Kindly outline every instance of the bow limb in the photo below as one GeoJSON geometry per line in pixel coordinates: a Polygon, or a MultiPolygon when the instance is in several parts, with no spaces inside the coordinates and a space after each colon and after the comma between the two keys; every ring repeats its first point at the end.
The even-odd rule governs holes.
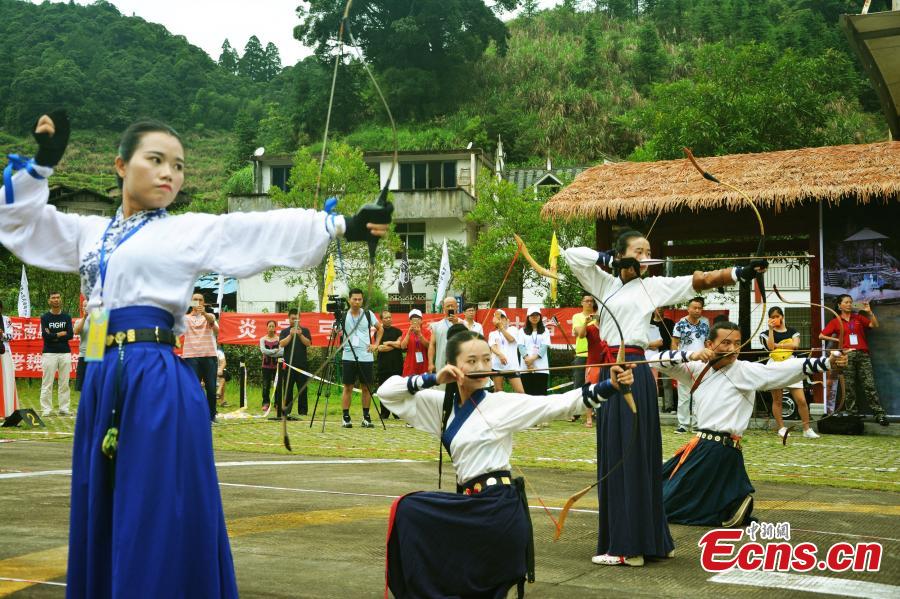
{"type": "MultiPolygon", "coordinates": [[[[764,257],[766,236],[764,223],[761,214],[748,194],[736,186],[721,180],[701,167],[689,148],[684,147],[683,150],[687,158],[694,168],[707,180],[732,190],[737,193],[744,199],[746,204],[753,212],[758,222],[760,235],[756,252],[756,257],[764,257]]],[[[763,273],[759,273],[756,278],[762,297],[762,309],[760,319],[755,331],[744,340],[737,350],[739,352],[752,341],[761,330],[766,318],[766,301],[767,295],[765,291],[763,273]]],[[[694,392],[715,361],[710,361],[695,380],[690,393],[694,392]]]]}
{"type": "MultiPolygon", "coordinates": [[[[620,385],[620,391],[625,401],[632,413],[632,433],[628,444],[623,453],[622,458],[603,475],[590,485],[570,496],[559,513],[558,521],[554,521],[556,528],[555,540],[560,539],[568,513],[576,502],[606,479],[618,468],[624,465],[625,459],[631,452],[631,448],[637,438],[639,429],[637,417],[637,408],[629,385],[620,385]]],[[[514,235],[519,252],[528,263],[538,274],[565,283],[565,278],[553,273],[539,264],[531,255],[524,242],[518,235],[514,235]]],[[[613,321],[619,335],[620,341],[618,351],[615,364],[625,364],[625,345],[623,332],[618,321],[607,304],[601,299],[592,293],[588,292],[605,310],[613,321]]]]}

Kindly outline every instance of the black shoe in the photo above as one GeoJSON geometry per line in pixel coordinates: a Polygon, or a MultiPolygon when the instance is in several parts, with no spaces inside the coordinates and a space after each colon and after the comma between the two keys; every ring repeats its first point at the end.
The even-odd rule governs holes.
{"type": "Polygon", "coordinates": [[[877,418],[876,422],[882,426],[889,426],[889,422],[885,415],[882,415],[877,418]]]}
{"type": "Polygon", "coordinates": [[[364,417],[362,421],[361,426],[364,428],[374,428],[374,426],[371,420],[372,419],[366,418],[364,417]]]}
{"type": "Polygon", "coordinates": [[[300,419],[292,415],[287,415],[286,418],[286,420],[291,421],[296,421],[300,420],[300,419]]]}
{"type": "Polygon", "coordinates": [[[344,418],[341,426],[344,428],[352,428],[352,423],[350,419],[348,418],[344,418]]]}
{"type": "Polygon", "coordinates": [[[673,432],[677,434],[683,434],[687,432],[687,428],[686,430],[683,426],[678,426],[673,432]]]}

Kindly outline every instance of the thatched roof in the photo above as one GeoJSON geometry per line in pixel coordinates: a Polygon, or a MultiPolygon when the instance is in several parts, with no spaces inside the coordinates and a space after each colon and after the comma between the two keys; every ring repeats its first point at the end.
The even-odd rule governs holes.
{"type": "MultiPolygon", "coordinates": [[[[706,171],[745,191],[759,207],[782,209],[804,202],[819,201],[835,202],[848,199],[864,204],[874,200],[900,197],[900,141],[870,144],[821,147],[752,154],[740,154],[696,159],[706,171]]],[[[696,211],[720,208],[740,210],[744,201],[738,193],[704,179],[686,159],[652,162],[624,162],[599,165],[584,171],[568,186],[549,200],[541,212],[545,219],[569,220],[583,218],[611,220],[619,216],[640,217],[686,208],[696,211]]]]}

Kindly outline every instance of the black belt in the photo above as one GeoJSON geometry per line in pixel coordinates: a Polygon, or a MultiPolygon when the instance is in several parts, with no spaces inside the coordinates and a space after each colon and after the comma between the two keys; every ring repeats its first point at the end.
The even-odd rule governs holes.
{"type": "Polygon", "coordinates": [[[129,329],[111,334],[106,336],[106,346],[122,345],[139,342],[150,342],[174,346],[177,346],[177,337],[171,329],[156,328],[138,329],[129,329]]]}
{"type": "Polygon", "coordinates": [[[479,493],[487,487],[497,485],[513,485],[513,480],[509,471],[494,471],[476,477],[466,482],[461,485],[457,485],[457,492],[462,494],[471,495],[479,493]]]}
{"type": "Polygon", "coordinates": [[[730,433],[719,432],[702,430],[695,435],[701,439],[716,442],[728,447],[732,447],[740,451],[741,450],[740,437],[736,438],[733,438],[730,433]]]}

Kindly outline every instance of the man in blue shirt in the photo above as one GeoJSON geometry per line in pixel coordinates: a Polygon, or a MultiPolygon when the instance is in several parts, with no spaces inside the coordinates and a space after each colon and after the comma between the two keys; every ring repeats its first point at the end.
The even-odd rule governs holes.
{"type": "Polygon", "coordinates": [[[349,409],[354,388],[359,383],[362,393],[363,419],[361,425],[365,428],[373,428],[369,413],[371,401],[371,390],[374,384],[373,368],[374,356],[383,334],[383,328],[373,312],[363,309],[364,295],[362,289],[352,288],[348,295],[349,310],[343,316],[342,326],[344,339],[342,358],[343,379],[342,408],[343,412],[342,427],[352,428],[349,409]],[[371,341],[373,330],[375,334],[375,342],[371,341]]]}
{"type": "Polygon", "coordinates": [[[41,316],[41,329],[43,341],[42,370],[42,383],[40,397],[42,416],[50,416],[52,411],[52,390],[54,380],[58,373],[58,393],[59,415],[68,417],[70,398],[69,381],[72,363],[72,357],[69,342],[74,336],[72,320],[69,314],[62,311],[61,293],[51,291],[48,301],[50,310],[41,316]]]}

